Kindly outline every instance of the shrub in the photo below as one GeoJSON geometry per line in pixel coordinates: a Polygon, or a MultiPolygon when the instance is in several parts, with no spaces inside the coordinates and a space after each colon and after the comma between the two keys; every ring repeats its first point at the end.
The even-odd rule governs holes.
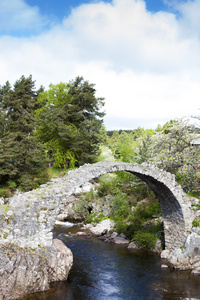
{"type": "Polygon", "coordinates": [[[196,210],[200,210],[200,203],[192,203],[191,205],[193,208],[194,206],[196,210]]]}
{"type": "Polygon", "coordinates": [[[96,213],[90,213],[87,217],[85,221],[86,224],[94,222],[94,218],[96,217],[96,213]]]}
{"type": "Polygon", "coordinates": [[[4,188],[0,188],[0,197],[9,197],[10,193],[8,189],[4,188]]]}
{"type": "Polygon", "coordinates": [[[144,232],[138,231],[134,236],[133,241],[134,241],[141,247],[146,250],[149,250],[155,248],[156,241],[157,239],[156,235],[148,232],[144,232]]]}
{"type": "Polygon", "coordinates": [[[96,194],[92,188],[91,187],[90,191],[89,191],[84,195],[84,199],[89,202],[91,202],[95,200],[96,198],[96,194]]]}
{"type": "Polygon", "coordinates": [[[86,223],[90,223],[95,222],[93,223],[98,223],[108,218],[104,216],[103,213],[100,213],[98,216],[97,213],[90,213],[87,217],[85,221],[86,223]]]}
{"type": "Polygon", "coordinates": [[[119,190],[117,186],[116,178],[115,177],[103,176],[102,176],[99,181],[99,185],[97,194],[98,194],[99,197],[103,197],[110,194],[116,194],[119,190]]]}
{"type": "Polygon", "coordinates": [[[34,181],[34,177],[32,175],[24,173],[20,178],[19,182],[20,182],[19,188],[20,187],[21,187],[25,190],[23,191],[27,191],[38,187],[38,185],[36,181],[34,181]]]}
{"type": "Polygon", "coordinates": [[[132,239],[134,235],[137,231],[142,230],[143,223],[141,218],[138,216],[134,216],[133,212],[128,218],[128,221],[129,225],[127,227],[126,232],[126,236],[130,239],[132,239]]]}
{"type": "Polygon", "coordinates": [[[123,193],[119,193],[114,197],[112,199],[112,217],[116,222],[119,219],[126,219],[130,213],[131,208],[129,206],[126,200],[127,196],[127,195],[123,193]]]}
{"type": "Polygon", "coordinates": [[[199,227],[199,221],[195,220],[194,219],[192,223],[193,227],[199,227]]]}
{"type": "Polygon", "coordinates": [[[115,224],[116,230],[118,234],[123,233],[127,236],[127,228],[128,226],[126,221],[124,220],[118,220],[114,222],[116,223],[115,224]]]}
{"type": "Polygon", "coordinates": [[[87,216],[89,213],[88,209],[89,207],[87,200],[83,198],[75,207],[75,209],[74,209],[78,216],[79,216],[82,218],[88,217],[87,216]]]}
{"type": "Polygon", "coordinates": [[[9,179],[8,184],[9,188],[14,189],[18,186],[17,185],[14,181],[10,180],[9,179]]]}

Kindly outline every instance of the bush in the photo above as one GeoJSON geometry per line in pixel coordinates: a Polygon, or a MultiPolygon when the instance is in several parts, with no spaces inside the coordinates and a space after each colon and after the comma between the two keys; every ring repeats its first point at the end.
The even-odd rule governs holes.
{"type": "Polygon", "coordinates": [[[159,215],[161,212],[160,204],[158,200],[156,199],[153,200],[153,201],[146,203],[139,203],[136,208],[133,215],[133,219],[135,217],[139,218],[144,222],[148,220],[152,219],[153,215],[159,215]]]}
{"type": "Polygon", "coordinates": [[[103,197],[110,194],[111,195],[116,194],[119,190],[117,184],[116,178],[114,177],[110,177],[106,175],[107,176],[102,176],[99,181],[99,185],[97,194],[98,194],[99,197],[103,197]]]}
{"type": "Polygon", "coordinates": [[[116,196],[112,198],[112,217],[116,222],[119,219],[126,219],[130,213],[130,211],[131,209],[126,200],[127,196],[127,195],[123,193],[120,193],[116,195],[116,196]]]}
{"type": "Polygon", "coordinates": [[[8,189],[4,188],[0,188],[0,197],[9,197],[10,195],[10,193],[8,189]]]}
{"type": "Polygon", "coordinates": [[[18,186],[17,185],[14,181],[10,180],[6,183],[8,183],[9,188],[14,189],[18,186]]]}
{"type": "Polygon", "coordinates": [[[144,232],[138,231],[134,236],[132,240],[136,242],[137,243],[139,247],[141,247],[146,250],[150,250],[155,248],[156,241],[157,239],[156,235],[148,232],[144,232]]]}
{"type": "Polygon", "coordinates": [[[87,217],[85,221],[86,223],[90,223],[95,222],[93,223],[98,223],[108,218],[104,216],[103,213],[100,213],[98,216],[97,213],[90,213],[87,217]]]}
{"type": "Polygon", "coordinates": [[[139,216],[135,216],[133,212],[128,218],[128,221],[129,225],[127,227],[126,232],[126,236],[130,239],[132,239],[134,235],[137,231],[142,230],[143,225],[143,221],[142,220],[139,216]]]}
{"type": "Polygon", "coordinates": [[[89,206],[87,201],[84,197],[75,207],[75,209],[74,209],[78,216],[82,218],[86,218],[88,216],[89,212],[89,210],[88,212],[89,206]]]}
{"type": "Polygon", "coordinates": [[[34,177],[32,175],[24,173],[20,178],[19,183],[20,183],[19,187],[22,188],[23,188],[24,191],[28,191],[34,189],[38,187],[38,183],[34,181],[34,177]]]}
{"type": "Polygon", "coordinates": [[[94,218],[95,218],[97,214],[95,213],[90,213],[87,217],[85,221],[86,224],[94,222],[94,218]]]}
{"type": "Polygon", "coordinates": [[[199,221],[195,220],[194,219],[192,223],[193,227],[199,227],[199,221]]]}
{"type": "Polygon", "coordinates": [[[84,195],[84,199],[89,202],[91,202],[95,200],[96,198],[96,194],[92,188],[91,187],[90,191],[89,191],[84,195]]]}

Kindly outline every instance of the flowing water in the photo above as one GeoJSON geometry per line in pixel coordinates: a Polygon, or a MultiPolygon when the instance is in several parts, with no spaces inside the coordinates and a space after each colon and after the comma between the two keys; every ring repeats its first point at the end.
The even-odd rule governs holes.
{"type": "Polygon", "coordinates": [[[74,257],[74,264],[67,281],[51,284],[51,289],[47,292],[34,294],[25,299],[44,300],[152,300],[157,300],[200,299],[200,276],[190,275],[190,273],[185,271],[177,271],[169,269],[161,269],[161,261],[158,255],[150,254],[141,251],[129,250],[124,246],[103,242],[94,237],[83,237],[71,236],[67,233],[77,231],[77,226],[69,228],[61,224],[54,229],[54,238],[59,238],[72,250],[74,257]]]}

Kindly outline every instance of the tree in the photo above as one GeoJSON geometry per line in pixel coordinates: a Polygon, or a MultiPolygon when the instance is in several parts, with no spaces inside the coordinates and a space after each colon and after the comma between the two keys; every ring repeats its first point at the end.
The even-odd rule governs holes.
{"type": "Polygon", "coordinates": [[[44,178],[46,179],[46,175],[44,171],[46,167],[46,159],[43,145],[38,141],[34,134],[35,126],[35,119],[34,114],[35,110],[38,106],[37,101],[38,91],[34,91],[34,82],[31,76],[27,78],[23,76],[18,80],[16,81],[13,88],[11,86],[8,81],[3,87],[0,87],[0,114],[1,120],[0,125],[2,129],[0,139],[0,181],[4,183],[12,181],[27,190],[37,186],[37,184],[43,182],[44,178]]]}
{"type": "Polygon", "coordinates": [[[36,115],[38,119],[39,125],[37,129],[37,135],[42,142],[46,144],[49,156],[55,167],[62,168],[75,167],[73,166],[92,162],[95,157],[98,153],[99,148],[99,144],[101,140],[101,133],[102,119],[105,113],[101,112],[102,105],[104,105],[103,98],[96,98],[95,93],[94,84],[90,84],[81,77],[79,77],[69,83],[60,83],[56,85],[50,85],[49,90],[41,93],[38,98],[39,105],[41,105],[41,108],[37,110],[36,115]]]}
{"type": "Polygon", "coordinates": [[[143,155],[143,159],[139,162],[146,161],[152,164],[156,165],[161,168],[171,173],[175,174],[180,181],[183,187],[187,192],[199,187],[200,185],[197,168],[200,156],[200,149],[193,146],[191,142],[195,139],[195,130],[194,126],[187,121],[181,120],[173,120],[168,122],[163,126],[162,130],[158,129],[160,130],[151,138],[149,145],[145,139],[143,139],[140,149],[143,150],[143,154],[147,154],[146,157],[143,155]]]}
{"type": "Polygon", "coordinates": [[[139,146],[136,150],[135,156],[135,160],[136,162],[141,164],[141,163],[149,161],[152,155],[150,149],[152,142],[151,136],[147,133],[143,138],[140,145],[139,146]]]}
{"type": "Polygon", "coordinates": [[[116,156],[117,145],[118,143],[119,138],[119,134],[117,130],[115,130],[112,135],[109,139],[109,146],[112,151],[113,155],[116,156]]]}
{"type": "Polygon", "coordinates": [[[129,134],[123,131],[119,136],[117,143],[117,144],[115,152],[115,156],[124,162],[132,162],[133,160],[134,153],[133,148],[133,144],[132,133],[129,133],[129,134]]]}

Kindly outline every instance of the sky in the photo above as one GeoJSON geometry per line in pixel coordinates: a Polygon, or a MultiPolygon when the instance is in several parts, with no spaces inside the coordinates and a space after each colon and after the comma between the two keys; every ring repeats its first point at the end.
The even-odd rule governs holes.
{"type": "Polygon", "coordinates": [[[158,124],[163,124],[172,119],[200,115],[200,0],[57,0],[0,0],[0,86],[4,85],[7,80],[12,84],[23,75],[28,77],[31,73],[37,87],[43,85],[47,90],[50,83],[56,84],[73,80],[78,76],[83,76],[85,80],[95,84],[96,96],[105,98],[105,112],[104,123],[107,130],[124,129],[134,129],[138,127],[151,128],[156,128],[158,124]]]}

